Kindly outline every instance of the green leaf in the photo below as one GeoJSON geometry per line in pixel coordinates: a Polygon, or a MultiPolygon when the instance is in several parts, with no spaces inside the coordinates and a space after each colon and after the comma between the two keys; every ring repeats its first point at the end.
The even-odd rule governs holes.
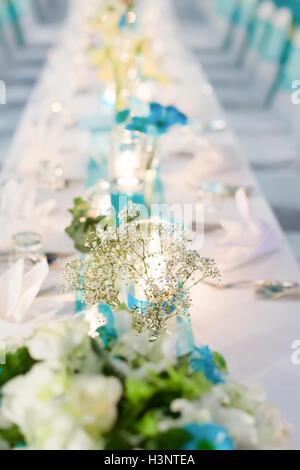
{"type": "Polygon", "coordinates": [[[146,450],[179,450],[190,440],[191,436],[186,430],[182,429],[171,429],[166,432],[160,434],[153,438],[146,441],[146,450]]]}
{"type": "Polygon", "coordinates": [[[107,441],[105,448],[105,450],[131,450],[132,446],[129,442],[125,435],[114,433],[107,441]]]}
{"type": "Polygon", "coordinates": [[[140,434],[144,436],[151,437],[156,436],[158,433],[158,422],[159,424],[158,411],[156,410],[152,410],[148,412],[146,412],[146,413],[141,419],[137,425],[137,428],[140,434]]]}
{"type": "Polygon", "coordinates": [[[125,384],[125,396],[132,404],[136,406],[143,403],[151,397],[155,392],[155,387],[152,385],[146,382],[136,378],[126,379],[125,384]]]}
{"type": "Polygon", "coordinates": [[[31,368],[35,362],[31,357],[26,347],[18,349],[15,353],[8,353],[6,356],[6,364],[1,365],[0,374],[0,387],[1,387],[14,378],[19,375],[23,375],[27,373],[31,368]]]}
{"type": "Polygon", "coordinates": [[[89,203],[81,198],[74,198],[74,207],[68,211],[73,215],[73,219],[71,225],[64,230],[74,242],[76,249],[81,252],[86,253],[90,251],[86,246],[86,242],[95,234],[97,225],[102,222],[106,222],[106,226],[110,224],[110,221],[107,216],[101,215],[95,218],[89,217],[88,215],[90,208],[89,203]]]}
{"type": "Polygon", "coordinates": [[[19,445],[23,445],[25,444],[25,440],[21,433],[20,432],[18,427],[14,425],[11,428],[2,430],[1,428],[0,431],[0,440],[2,439],[8,443],[10,448],[13,448],[19,445]]]}
{"type": "Polygon", "coordinates": [[[226,372],[228,371],[227,364],[223,356],[217,352],[216,352],[211,353],[213,354],[214,361],[217,366],[220,370],[222,372],[226,372]]]}

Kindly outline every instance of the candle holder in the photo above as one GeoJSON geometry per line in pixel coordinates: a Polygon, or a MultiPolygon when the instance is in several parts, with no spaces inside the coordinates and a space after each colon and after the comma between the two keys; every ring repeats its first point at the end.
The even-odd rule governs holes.
{"type": "Polygon", "coordinates": [[[54,159],[52,160],[49,159],[45,160],[41,160],[38,165],[37,176],[38,181],[41,187],[48,189],[52,191],[58,191],[64,189],[66,185],[66,182],[63,170],[58,160],[54,159]]]}
{"type": "Polygon", "coordinates": [[[109,171],[110,181],[116,193],[123,194],[130,196],[134,194],[141,194],[143,187],[147,165],[147,160],[145,157],[145,137],[142,133],[135,131],[130,131],[122,128],[118,128],[113,132],[112,139],[111,151],[109,159],[109,171]]]}
{"type": "Polygon", "coordinates": [[[104,180],[100,179],[94,186],[87,190],[85,197],[90,207],[90,209],[87,214],[88,217],[96,218],[100,216],[104,216],[109,217],[112,213],[112,209],[110,191],[110,186],[109,182],[104,180]]]}
{"type": "Polygon", "coordinates": [[[15,234],[12,238],[12,250],[11,259],[12,263],[17,262],[20,258],[24,258],[25,262],[25,268],[30,269],[34,265],[47,258],[44,253],[41,236],[37,233],[33,232],[21,232],[15,234]]]}

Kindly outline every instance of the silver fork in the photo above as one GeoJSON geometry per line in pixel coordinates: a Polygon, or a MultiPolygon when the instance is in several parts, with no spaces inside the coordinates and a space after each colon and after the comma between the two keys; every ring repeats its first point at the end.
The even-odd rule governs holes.
{"type": "Polygon", "coordinates": [[[223,283],[218,284],[210,281],[204,281],[205,284],[211,287],[221,290],[227,289],[248,287],[249,286],[254,288],[255,292],[265,298],[274,299],[281,299],[289,297],[290,298],[300,299],[300,285],[298,282],[288,281],[257,280],[250,281],[249,280],[245,280],[236,282],[221,284],[223,283]]]}

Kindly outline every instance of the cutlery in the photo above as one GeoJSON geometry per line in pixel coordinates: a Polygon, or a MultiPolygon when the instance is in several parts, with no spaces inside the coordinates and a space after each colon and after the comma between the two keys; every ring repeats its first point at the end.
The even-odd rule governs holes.
{"type": "MultiPolygon", "coordinates": [[[[202,225],[201,228],[203,232],[203,229],[205,233],[207,233],[215,231],[221,229],[221,225],[216,223],[217,224],[204,224],[204,228],[202,225]]],[[[195,221],[193,221],[191,225],[191,229],[194,233],[198,232],[198,230],[197,228],[199,224],[195,221]]]]}
{"type": "Polygon", "coordinates": [[[221,197],[234,197],[237,191],[241,188],[245,190],[247,196],[250,197],[253,191],[253,187],[249,186],[235,185],[229,185],[225,183],[216,181],[204,181],[198,185],[198,193],[202,193],[214,194],[221,197]]]}
{"type": "Polygon", "coordinates": [[[293,298],[300,298],[300,285],[298,282],[286,281],[257,280],[252,281],[248,280],[244,280],[235,282],[222,284],[222,283],[217,284],[213,282],[208,281],[204,281],[204,284],[217,289],[222,290],[230,289],[235,288],[241,288],[250,286],[254,288],[256,294],[262,297],[270,299],[293,298]]]}
{"type": "MultiPolygon", "coordinates": [[[[49,253],[45,253],[45,255],[47,259],[48,264],[51,265],[59,261],[62,261],[71,257],[75,255],[71,253],[57,253],[47,252],[49,253]]],[[[11,253],[9,252],[0,252],[0,263],[2,264],[6,264],[10,262],[11,253]]]]}
{"type": "Polygon", "coordinates": [[[227,129],[227,123],[225,120],[221,119],[213,119],[215,120],[205,121],[196,120],[192,122],[191,123],[189,127],[193,132],[195,132],[201,134],[216,132],[221,132],[227,129]]]}
{"type": "Polygon", "coordinates": [[[201,128],[202,132],[214,132],[223,131],[227,128],[227,124],[225,120],[219,119],[218,120],[214,120],[202,123],[202,124],[201,128]]]}

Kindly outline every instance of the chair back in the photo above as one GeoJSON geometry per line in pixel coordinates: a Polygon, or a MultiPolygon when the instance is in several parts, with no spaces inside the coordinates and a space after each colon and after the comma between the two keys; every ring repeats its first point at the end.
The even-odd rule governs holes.
{"type": "Polygon", "coordinates": [[[14,2],[11,0],[1,0],[0,5],[0,19],[2,26],[3,35],[4,35],[7,46],[12,50],[18,47],[25,47],[25,40],[20,20],[21,11],[16,8],[14,2]]]}
{"type": "Polygon", "coordinates": [[[285,62],[282,66],[277,80],[270,97],[270,102],[283,113],[284,113],[297,133],[300,134],[300,27],[297,27],[291,40],[287,57],[285,62]]]}
{"type": "Polygon", "coordinates": [[[281,63],[284,54],[284,50],[287,46],[287,42],[291,31],[293,19],[292,13],[290,9],[285,7],[283,7],[276,10],[268,27],[267,36],[267,40],[262,44],[261,53],[263,60],[267,62],[274,63],[281,63]]]}
{"type": "Polygon", "coordinates": [[[272,1],[267,0],[260,3],[258,7],[254,16],[253,20],[249,26],[248,37],[248,47],[258,52],[260,51],[261,45],[267,31],[273,14],[275,9],[275,6],[272,1]]]}

